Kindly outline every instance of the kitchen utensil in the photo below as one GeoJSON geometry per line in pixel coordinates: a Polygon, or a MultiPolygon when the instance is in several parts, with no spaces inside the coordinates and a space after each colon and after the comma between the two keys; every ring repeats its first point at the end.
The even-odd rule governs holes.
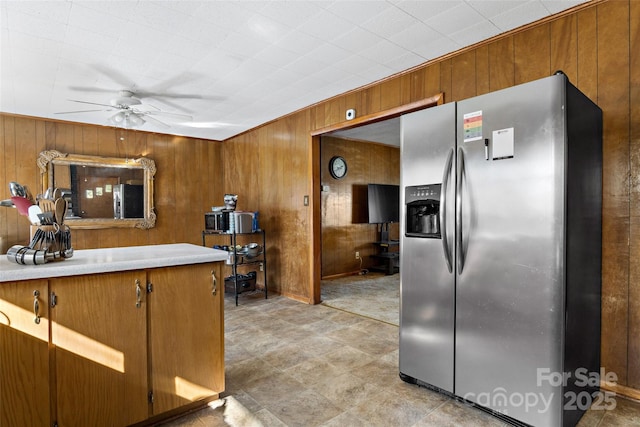
{"type": "Polygon", "coordinates": [[[33,205],[28,208],[28,215],[30,220],[33,225],[39,225],[40,221],[37,215],[42,213],[42,212],[41,208],[37,205],[33,205]]]}
{"type": "Polygon", "coordinates": [[[10,192],[12,196],[22,197],[26,197],[26,192],[23,186],[16,182],[10,182],[9,184],[10,192]]]}
{"type": "Polygon", "coordinates": [[[55,200],[55,220],[59,225],[63,224],[64,220],[64,217],[66,213],[67,204],[66,200],[62,198],[59,198],[55,200]]]}
{"type": "Polygon", "coordinates": [[[53,200],[47,199],[40,199],[38,202],[39,207],[41,208],[42,212],[54,212],[55,210],[55,204],[53,200]]]}
{"type": "Polygon", "coordinates": [[[18,196],[12,196],[11,199],[13,203],[16,207],[17,208],[19,213],[22,215],[28,216],[28,210],[31,205],[32,207],[32,202],[28,199],[26,197],[18,196]]]}
{"type": "Polygon", "coordinates": [[[24,198],[25,197],[31,201],[33,205],[34,203],[35,205],[35,200],[32,193],[28,187],[29,186],[24,185],[23,187],[25,194],[24,198]]]}
{"type": "Polygon", "coordinates": [[[41,250],[35,250],[30,248],[26,246],[15,245],[10,248],[7,253],[7,259],[12,262],[19,264],[26,265],[32,265],[45,264],[47,261],[45,251],[41,250]]]}
{"type": "Polygon", "coordinates": [[[45,211],[42,213],[37,215],[40,221],[41,226],[42,225],[52,225],[54,222],[54,215],[53,211],[45,211]]]}
{"type": "Polygon", "coordinates": [[[54,190],[51,198],[54,200],[56,200],[62,197],[62,192],[59,188],[55,188],[54,190]]]}
{"type": "Polygon", "coordinates": [[[260,245],[256,243],[250,243],[246,248],[247,257],[250,258],[254,257],[260,254],[261,250],[261,245],[260,245]]]}
{"type": "Polygon", "coordinates": [[[235,263],[236,255],[235,253],[230,251],[228,254],[228,256],[226,262],[227,265],[231,265],[235,263]]]}

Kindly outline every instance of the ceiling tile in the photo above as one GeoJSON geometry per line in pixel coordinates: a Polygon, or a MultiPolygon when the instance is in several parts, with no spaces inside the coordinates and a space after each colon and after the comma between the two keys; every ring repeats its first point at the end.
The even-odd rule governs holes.
{"type": "Polygon", "coordinates": [[[41,18],[43,20],[56,22],[64,24],[68,22],[68,17],[72,6],[72,2],[61,2],[57,3],[52,1],[9,1],[3,0],[3,5],[7,11],[11,12],[15,11],[41,18]]]}
{"type": "Polygon", "coordinates": [[[65,24],[57,21],[46,19],[46,16],[32,15],[15,11],[9,11],[6,15],[6,20],[3,15],[3,27],[8,28],[12,32],[28,34],[41,38],[57,41],[64,41],[67,28],[65,24]]]}
{"type": "Polygon", "coordinates": [[[419,20],[425,22],[430,19],[453,8],[462,4],[463,0],[430,0],[426,1],[422,0],[407,0],[397,2],[396,6],[419,20]]]}
{"type": "Polygon", "coordinates": [[[476,24],[484,18],[479,13],[466,3],[462,3],[445,11],[427,20],[426,23],[432,28],[446,36],[460,31],[465,28],[476,24]]]}
{"type": "Polygon", "coordinates": [[[309,51],[308,55],[318,58],[322,58],[323,62],[329,63],[333,63],[338,62],[350,56],[352,53],[345,49],[339,46],[333,44],[325,43],[312,50],[309,51]]]}
{"type": "Polygon", "coordinates": [[[68,24],[76,27],[85,30],[95,33],[118,38],[127,27],[128,20],[112,17],[109,19],[105,19],[103,14],[93,9],[78,4],[74,4],[70,11],[68,24]]]}
{"type": "Polygon", "coordinates": [[[174,31],[177,25],[179,26],[190,16],[183,13],[178,10],[166,7],[166,2],[160,1],[139,1],[135,3],[133,2],[124,3],[123,8],[131,7],[131,12],[128,19],[136,24],[149,27],[169,33],[174,31]]]}
{"type": "Polygon", "coordinates": [[[450,35],[449,38],[455,42],[460,46],[464,46],[471,45],[494,36],[501,32],[493,23],[486,21],[481,21],[481,22],[463,29],[450,35]]]}
{"type": "Polygon", "coordinates": [[[538,0],[530,0],[515,8],[509,10],[501,14],[495,16],[490,20],[502,31],[507,31],[539,19],[545,16],[549,15],[549,13],[538,0]]]}
{"type": "Polygon", "coordinates": [[[254,14],[241,29],[243,32],[245,28],[255,36],[261,39],[261,40],[271,42],[271,43],[276,42],[286,36],[292,29],[292,27],[281,23],[265,16],[257,14],[254,14]]]}
{"type": "Polygon", "coordinates": [[[286,65],[296,60],[300,55],[277,44],[272,44],[263,49],[254,56],[255,59],[274,66],[284,69],[286,69],[286,65]]]}
{"type": "Polygon", "coordinates": [[[415,53],[428,60],[433,59],[450,52],[460,49],[462,46],[456,43],[452,40],[446,37],[439,37],[441,38],[434,39],[425,44],[420,46],[415,49],[415,53]]]}
{"type": "Polygon", "coordinates": [[[375,34],[387,39],[404,30],[408,26],[410,26],[420,21],[406,12],[393,6],[392,8],[388,8],[361,24],[360,26],[375,34]]]}
{"type": "Polygon", "coordinates": [[[221,28],[230,30],[234,30],[246,23],[248,16],[247,10],[241,6],[239,1],[205,1],[203,2],[197,2],[197,14],[193,16],[198,16],[210,23],[215,28],[221,28]]]}
{"type": "Polygon", "coordinates": [[[410,51],[415,52],[417,48],[437,38],[440,38],[442,35],[425,24],[420,22],[408,26],[390,37],[389,40],[402,47],[410,51]]]}
{"type": "Polygon", "coordinates": [[[266,48],[269,44],[268,42],[250,33],[233,31],[228,36],[224,41],[225,50],[233,52],[242,57],[250,57],[259,53],[262,49],[266,48]]]}
{"type": "Polygon", "coordinates": [[[295,1],[287,0],[285,1],[273,1],[263,2],[264,6],[259,10],[258,14],[265,16],[282,23],[294,27],[304,24],[308,19],[321,12],[329,3],[325,1],[295,1]]]}
{"type": "Polygon", "coordinates": [[[510,0],[494,0],[490,1],[482,0],[468,0],[467,3],[479,13],[483,16],[489,19],[509,11],[520,6],[521,6],[522,2],[517,2],[510,0]]]}
{"type": "Polygon", "coordinates": [[[185,20],[183,25],[173,33],[190,40],[196,41],[204,44],[208,46],[213,47],[220,45],[233,30],[214,26],[202,16],[188,16],[185,20]]]}
{"type": "Polygon", "coordinates": [[[383,65],[387,66],[395,70],[402,71],[408,69],[426,62],[425,58],[412,52],[404,52],[399,56],[391,60],[383,62],[383,65]]]}
{"type": "Polygon", "coordinates": [[[379,36],[374,34],[367,30],[359,27],[355,27],[346,33],[334,39],[333,43],[353,53],[360,53],[362,50],[375,45],[384,41],[384,39],[379,36]]]}
{"type": "Polygon", "coordinates": [[[360,55],[373,61],[380,62],[390,62],[401,55],[406,52],[405,50],[396,44],[386,40],[384,40],[374,45],[370,46],[360,51],[360,55]]]}
{"type": "Polygon", "coordinates": [[[319,39],[308,34],[303,33],[299,31],[292,31],[274,44],[280,47],[289,50],[300,55],[304,55],[309,51],[317,47],[322,41],[319,39]]]}
{"type": "Polygon", "coordinates": [[[569,7],[573,7],[583,3],[583,1],[577,0],[540,0],[542,4],[549,12],[549,13],[554,14],[563,11],[569,7]]]}
{"type": "Polygon", "coordinates": [[[310,18],[296,28],[302,32],[313,36],[319,39],[330,41],[340,37],[354,28],[354,24],[325,10],[322,10],[310,18]]]}

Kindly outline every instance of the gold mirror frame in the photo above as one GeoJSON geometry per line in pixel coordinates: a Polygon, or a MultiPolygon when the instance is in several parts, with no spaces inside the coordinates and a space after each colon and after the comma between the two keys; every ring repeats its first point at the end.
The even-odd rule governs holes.
{"type": "Polygon", "coordinates": [[[41,172],[43,195],[49,187],[54,187],[54,165],[76,165],[98,167],[123,168],[130,169],[142,169],[144,173],[144,198],[143,202],[144,218],[127,218],[123,219],[107,218],[73,219],[65,219],[65,224],[74,229],[134,228],[147,229],[155,227],[156,217],[153,200],[154,190],[154,176],[156,172],[155,161],[144,157],[136,159],[125,159],[62,153],[54,150],[40,152],[37,161],[38,166],[41,172]]]}

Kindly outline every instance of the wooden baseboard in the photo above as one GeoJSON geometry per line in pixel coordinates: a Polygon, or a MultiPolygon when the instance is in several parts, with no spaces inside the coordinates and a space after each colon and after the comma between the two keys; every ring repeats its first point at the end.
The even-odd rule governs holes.
{"type": "Polygon", "coordinates": [[[617,395],[625,397],[636,401],[640,401],[640,390],[610,382],[601,381],[600,386],[602,390],[613,392],[617,395]]]}
{"type": "Polygon", "coordinates": [[[358,275],[359,271],[357,270],[355,271],[349,272],[336,274],[332,275],[326,276],[321,277],[321,280],[330,280],[345,277],[349,276],[358,275]]]}
{"type": "MultiPolygon", "coordinates": [[[[292,294],[287,292],[280,292],[279,295],[293,300],[307,304],[312,304],[312,302],[310,298],[301,296],[296,294],[292,294]]],[[[273,293],[275,294],[276,292],[269,291],[269,296],[273,293]]]]}

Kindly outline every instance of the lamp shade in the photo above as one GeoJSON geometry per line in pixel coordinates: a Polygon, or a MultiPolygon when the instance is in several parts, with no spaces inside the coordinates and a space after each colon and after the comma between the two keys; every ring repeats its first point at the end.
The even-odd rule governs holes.
{"type": "Polygon", "coordinates": [[[135,113],[133,113],[128,116],[130,125],[133,126],[140,126],[146,122],[141,116],[135,113]]]}
{"type": "Polygon", "coordinates": [[[110,121],[115,124],[122,124],[125,120],[126,116],[124,112],[121,111],[117,113],[110,118],[110,121]]]}

